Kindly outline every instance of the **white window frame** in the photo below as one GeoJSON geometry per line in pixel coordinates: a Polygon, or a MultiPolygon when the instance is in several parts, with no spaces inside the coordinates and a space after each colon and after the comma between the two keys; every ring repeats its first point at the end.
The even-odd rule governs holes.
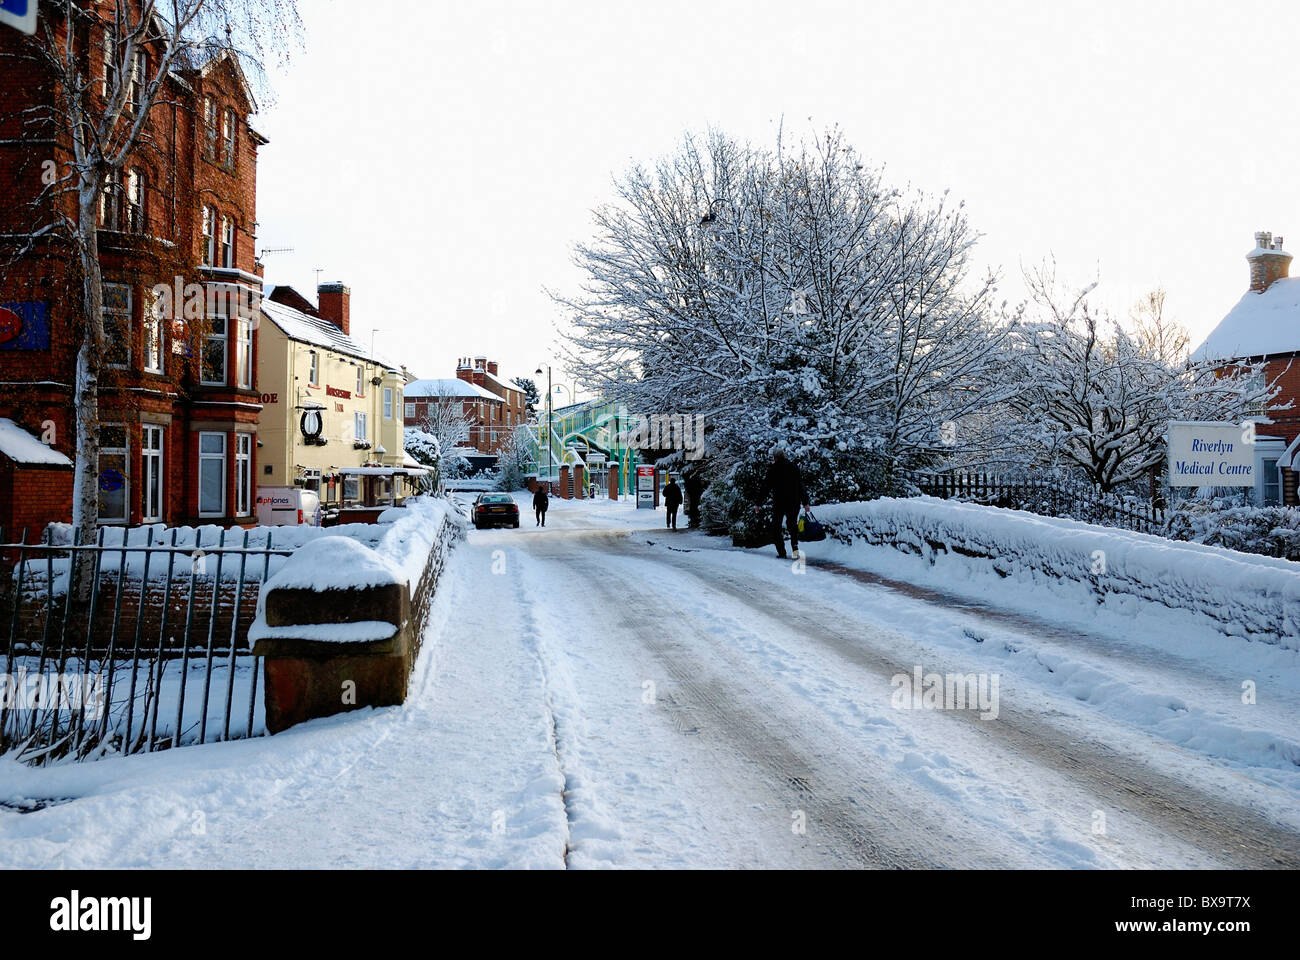
{"type": "Polygon", "coordinates": [[[100,429],[101,439],[104,430],[111,429],[122,430],[123,447],[101,445],[99,449],[99,461],[96,466],[97,479],[103,472],[103,460],[105,456],[120,456],[122,460],[123,487],[122,494],[122,504],[123,516],[113,516],[106,514],[102,509],[102,501],[99,505],[99,521],[106,524],[123,525],[130,523],[131,509],[130,454],[129,450],[130,434],[128,427],[125,423],[103,423],[100,429]]]}
{"type": "Polygon", "coordinates": [[[144,92],[148,70],[148,56],[147,51],[137,48],[130,66],[130,76],[128,82],[128,94],[127,107],[132,114],[139,112],[144,92]]]}
{"type": "Polygon", "coordinates": [[[404,405],[404,420],[414,420],[416,417],[416,404],[412,402],[406,402],[404,405]]]}
{"type": "Polygon", "coordinates": [[[309,350],[309,385],[314,386],[319,386],[319,356],[316,350],[309,350]]]}
{"type": "Polygon", "coordinates": [[[142,523],[159,523],[164,521],[166,497],[165,486],[166,482],[165,463],[165,432],[162,426],[145,423],[142,427],[141,443],[142,461],[142,523]],[[156,480],[157,504],[150,503],[153,485],[156,480]],[[151,438],[156,440],[156,445],[151,445],[151,438]]]}
{"type": "Polygon", "coordinates": [[[394,406],[394,389],[386,386],[383,390],[383,420],[393,420],[394,406]]]}
{"type": "Polygon", "coordinates": [[[236,378],[237,386],[251,389],[253,382],[253,366],[252,362],[253,344],[252,322],[248,319],[241,317],[236,319],[236,378]]]}
{"type": "Polygon", "coordinates": [[[200,384],[214,386],[226,386],[229,381],[229,320],[226,316],[216,315],[208,319],[208,329],[204,331],[200,360],[200,384]],[[221,345],[221,354],[222,360],[220,380],[205,379],[207,375],[207,361],[209,345],[218,341],[221,345]],[[213,326],[217,321],[221,321],[221,333],[213,333],[213,326]]]}
{"type": "Polygon", "coordinates": [[[366,411],[354,411],[354,440],[358,442],[368,442],[368,419],[366,411]]]}
{"type": "Polygon", "coordinates": [[[231,171],[235,170],[236,150],[236,136],[237,124],[235,112],[232,108],[227,108],[222,114],[222,155],[221,160],[224,166],[231,171]]]}
{"type": "Polygon", "coordinates": [[[117,318],[122,344],[125,350],[125,360],[121,362],[110,362],[105,358],[107,366],[119,369],[129,368],[131,364],[131,327],[133,308],[133,292],[130,284],[103,282],[102,320],[107,340],[111,343],[113,338],[110,328],[109,317],[117,318]],[[112,309],[108,306],[108,292],[110,288],[126,290],[126,306],[124,311],[112,309]]]}
{"type": "Polygon", "coordinates": [[[219,266],[223,268],[233,268],[235,256],[234,247],[234,221],[232,217],[223,215],[220,220],[221,231],[219,240],[220,244],[219,250],[220,258],[219,266]]]}
{"type": "Polygon", "coordinates": [[[214,99],[210,97],[205,97],[204,104],[204,143],[203,150],[205,159],[216,161],[217,153],[218,125],[217,126],[218,109],[214,99]]]}
{"type": "Polygon", "coordinates": [[[223,432],[205,432],[199,432],[199,446],[197,479],[199,516],[205,518],[222,517],[226,516],[227,478],[227,434],[223,432]],[[217,463],[220,477],[220,505],[217,511],[204,509],[203,495],[205,466],[217,463]],[[203,448],[204,437],[219,437],[221,441],[221,452],[205,452],[203,448]]]}
{"type": "Polygon", "coordinates": [[[216,262],[217,246],[216,248],[217,214],[215,208],[210,205],[204,205],[202,209],[202,226],[203,240],[202,263],[206,266],[215,266],[216,262]]]}
{"type": "Polygon", "coordinates": [[[359,363],[356,367],[356,384],[355,397],[362,398],[365,396],[364,389],[364,366],[359,363]]]}
{"type": "Polygon", "coordinates": [[[252,455],[254,435],[249,433],[235,433],[235,440],[235,517],[249,517],[252,512],[252,455]]]}

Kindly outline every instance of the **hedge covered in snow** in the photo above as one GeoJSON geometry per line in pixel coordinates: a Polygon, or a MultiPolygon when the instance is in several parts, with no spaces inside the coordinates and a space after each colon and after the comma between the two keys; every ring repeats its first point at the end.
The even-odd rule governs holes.
{"type": "Polygon", "coordinates": [[[1300,649],[1300,564],[1080,522],[927,497],[818,506],[817,515],[834,538],[848,544],[859,542],[888,547],[925,557],[932,564],[955,561],[991,571],[1000,578],[1032,583],[1043,578],[1083,585],[1102,603],[1109,598],[1135,598],[1202,615],[1224,633],[1300,649]]]}
{"type": "Polygon", "coordinates": [[[1259,507],[1230,504],[1220,500],[1191,500],[1168,515],[1164,529],[1165,535],[1173,539],[1225,547],[1236,551],[1300,561],[1300,510],[1278,506],[1259,507]]]}

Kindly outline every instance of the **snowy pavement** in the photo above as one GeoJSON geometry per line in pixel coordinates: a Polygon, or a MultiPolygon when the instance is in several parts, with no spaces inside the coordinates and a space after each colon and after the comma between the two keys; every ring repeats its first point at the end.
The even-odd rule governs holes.
{"type": "Polygon", "coordinates": [[[534,528],[527,508],[521,530],[472,531],[448,563],[407,705],[306,724],[276,737],[40,770],[0,764],[0,866],[302,867],[1259,867],[1300,865],[1300,766],[1296,653],[1205,634],[1175,649],[1057,603],[1049,620],[973,602],[969,583],[959,598],[924,582],[920,588],[880,581],[888,556],[830,544],[813,544],[807,568],[688,531],[661,531],[662,517],[621,504],[554,501],[545,531],[534,528]],[[998,675],[997,711],[899,709],[893,677],[929,672],[998,675]],[[1260,702],[1248,708],[1235,701],[1231,642],[1260,684],[1260,702]],[[872,573],[818,566],[819,558],[872,573]]]}

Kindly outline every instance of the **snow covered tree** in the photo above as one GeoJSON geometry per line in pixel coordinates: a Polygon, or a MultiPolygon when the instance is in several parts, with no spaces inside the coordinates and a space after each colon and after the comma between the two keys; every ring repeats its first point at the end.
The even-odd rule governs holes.
{"type": "Polygon", "coordinates": [[[1038,452],[1044,462],[1075,470],[1105,493],[1149,479],[1166,458],[1165,434],[1169,420],[1242,421],[1251,409],[1261,408],[1279,392],[1248,365],[1226,371],[1207,361],[1189,359],[1187,333],[1165,318],[1163,291],[1148,294],[1134,311],[1135,329],[1127,329],[1090,301],[1096,282],[1073,293],[1063,290],[1050,263],[1026,274],[1034,309],[1030,317],[1013,331],[1010,362],[1020,387],[1008,405],[1020,419],[1012,429],[1038,452]]]}
{"type": "Polygon", "coordinates": [[[879,170],[869,168],[835,130],[808,144],[759,149],[712,132],[703,143],[691,137],[652,169],[636,167],[616,182],[617,201],[595,211],[597,238],[577,249],[576,262],[586,275],[582,296],[556,296],[574,323],[569,366],[593,389],[641,413],[704,415],[709,459],[720,479],[739,478],[738,468],[766,458],[773,444],[784,441],[806,469],[816,498],[850,499],[876,495],[896,481],[897,467],[923,464],[979,442],[979,432],[960,428],[1009,394],[1010,386],[992,372],[1002,360],[1006,328],[994,303],[994,279],[970,277],[969,256],[976,238],[959,204],[890,188],[879,170]]]}
{"type": "MultiPolygon", "coordinates": [[[[451,389],[439,386],[435,394],[427,398],[427,413],[418,422],[418,429],[436,439],[439,449],[449,457],[452,451],[465,446],[471,438],[473,420],[465,411],[465,398],[451,389]]],[[[443,476],[456,476],[455,472],[443,476]]],[[[462,457],[460,463],[465,463],[462,457]]]]}
{"type": "Polygon", "coordinates": [[[524,424],[514,430],[498,451],[498,459],[496,471],[497,489],[504,491],[517,491],[524,487],[529,469],[533,467],[533,459],[531,453],[532,442],[530,438],[531,430],[524,424]]]}
{"type": "Polygon", "coordinates": [[[261,79],[258,69],[270,55],[283,56],[300,26],[295,1],[283,0],[43,0],[35,37],[7,38],[5,58],[35,64],[39,76],[49,79],[49,101],[24,112],[25,129],[40,132],[66,157],[42,178],[44,190],[31,206],[47,215],[29,234],[30,243],[56,241],[71,251],[80,285],[79,301],[67,305],[78,348],[74,386],[77,426],[73,508],[74,525],[85,541],[93,538],[97,524],[98,403],[103,360],[110,346],[103,322],[103,285],[99,241],[102,203],[113,204],[131,159],[158,147],[155,125],[165,118],[154,110],[169,103],[172,80],[223,51],[233,51],[246,71],[261,79]]]}

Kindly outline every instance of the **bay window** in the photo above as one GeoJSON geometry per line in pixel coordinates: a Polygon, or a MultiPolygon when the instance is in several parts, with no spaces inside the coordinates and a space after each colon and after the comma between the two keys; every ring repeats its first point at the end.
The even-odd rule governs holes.
{"type": "Polygon", "coordinates": [[[208,328],[203,337],[202,367],[200,377],[202,383],[212,385],[225,385],[227,381],[227,355],[228,351],[227,320],[224,316],[215,316],[208,319],[208,328]]]}
{"type": "Polygon", "coordinates": [[[252,323],[247,319],[241,318],[236,321],[237,334],[236,353],[236,370],[237,386],[244,388],[252,388],[252,323]]]}
{"type": "Polygon", "coordinates": [[[115,283],[104,283],[103,288],[102,320],[105,334],[105,362],[112,366],[127,366],[130,362],[131,319],[132,311],[132,291],[128,285],[115,283]]]}
{"type": "Polygon", "coordinates": [[[252,496],[252,455],[253,435],[245,433],[236,433],[235,438],[235,458],[236,502],[235,515],[241,517],[249,516],[251,512],[252,496]]]}

